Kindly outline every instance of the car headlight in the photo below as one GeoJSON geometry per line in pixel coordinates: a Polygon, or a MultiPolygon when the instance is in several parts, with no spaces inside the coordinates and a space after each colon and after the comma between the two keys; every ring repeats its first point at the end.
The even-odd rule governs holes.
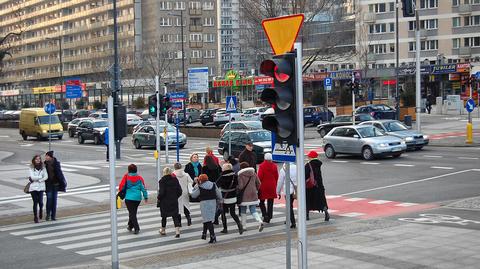
{"type": "Polygon", "coordinates": [[[404,138],[405,143],[406,142],[410,142],[414,140],[414,138],[412,137],[408,137],[404,138]]]}
{"type": "Polygon", "coordinates": [[[402,141],[400,142],[402,146],[406,145],[405,141],[402,141]]]}
{"type": "Polygon", "coordinates": [[[43,133],[47,133],[47,130],[42,130],[43,133]]]}
{"type": "Polygon", "coordinates": [[[429,136],[427,135],[423,135],[423,139],[429,139],[429,136]]]}
{"type": "Polygon", "coordinates": [[[388,143],[382,143],[378,144],[378,147],[388,147],[389,146],[388,143]]]}

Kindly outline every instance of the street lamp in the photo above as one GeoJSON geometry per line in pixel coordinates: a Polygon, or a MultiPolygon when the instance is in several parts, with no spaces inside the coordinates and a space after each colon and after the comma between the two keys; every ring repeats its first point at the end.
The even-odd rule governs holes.
{"type": "Polygon", "coordinates": [[[177,17],[180,17],[181,31],[181,42],[182,60],[182,87],[185,87],[185,66],[184,47],[184,34],[183,27],[184,29],[183,18],[183,10],[180,10],[180,14],[171,13],[171,12],[167,14],[169,15],[177,17]]]}
{"type": "Polygon", "coordinates": [[[64,82],[63,75],[63,63],[62,37],[51,37],[53,38],[47,37],[46,40],[51,40],[58,41],[59,45],[59,52],[60,70],[60,83],[61,89],[60,93],[61,97],[61,102],[60,107],[61,105],[62,118],[64,110],[63,107],[64,99],[63,86],[64,82]]]}

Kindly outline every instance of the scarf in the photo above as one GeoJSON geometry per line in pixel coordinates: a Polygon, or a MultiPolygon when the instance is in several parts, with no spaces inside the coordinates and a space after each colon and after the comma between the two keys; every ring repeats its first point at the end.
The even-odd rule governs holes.
{"type": "Polygon", "coordinates": [[[195,176],[198,176],[200,171],[199,172],[198,166],[199,168],[199,162],[197,161],[195,162],[191,162],[192,166],[193,165],[195,176]]]}

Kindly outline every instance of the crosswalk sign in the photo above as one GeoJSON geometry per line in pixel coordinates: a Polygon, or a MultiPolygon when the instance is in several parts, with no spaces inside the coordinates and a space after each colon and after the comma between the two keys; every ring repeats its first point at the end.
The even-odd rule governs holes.
{"type": "Polygon", "coordinates": [[[235,96],[227,96],[226,99],[226,112],[236,112],[237,110],[237,97],[235,96]]]}

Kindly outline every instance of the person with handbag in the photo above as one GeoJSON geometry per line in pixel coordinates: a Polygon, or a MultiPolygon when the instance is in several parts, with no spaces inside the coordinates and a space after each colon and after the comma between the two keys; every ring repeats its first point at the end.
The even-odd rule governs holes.
{"type": "Polygon", "coordinates": [[[178,199],[179,215],[183,211],[184,216],[187,220],[187,227],[192,225],[190,213],[190,197],[189,193],[191,193],[193,186],[193,181],[189,174],[184,172],[180,163],[175,163],[174,166],[174,173],[173,173],[178,180],[182,190],[182,195],[178,199]]]}
{"type": "Polygon", "coordinates": [[[128,167],[128,171],[123,177],[119,185],[119,194],[120,198],[124,196],[126,206],[129,213],[129,217],[127,225],[127,230],[130,231],[134,230],[134,234],[138,234],[140,230],[137,218],[137,211],[143,196],[145,203],[148,203],[148,193],[145,186],[144,180],[141,176],[137,174],[137,166],[134,164],[130,164],[128,167]]]}
{"type": "MultiPolygon", "coordinates": [[[[290,184],[289,188],[290,202],[290,220],[291,224],[290,228],[296,228],[296,223],[295,216],[293,208],[294,200],[297,199],[297,176],[296,167],[295,163],[290,163],[290,179],[286,179],[286,165],[284,164],[280,171],[278,180],[277,184],[277,188],[276,192],[277,192],[278,199],[281,199],[281,195],[285,190],[285,185],[288,181],[290,184]]],[[[284,195],[288,195],[285,192],[284,195]]]]}
{"type": "Polygon", "coordinates": [[[198,181],[194,188],[191,195],[192,197],[196,198],[198,197],[200,201],[200,206],[203,223],[203,229],[201,239],[206,240],[206,234],[208,229],[210,235],[210,239],[209,243],[216,243],[216,238],[214,230],[213,220],[214,220],[218,202],[222,200],[222,195],[218,187],[212,181],[211,182],[206,174],[201,174],[196,181],[198,181]]]}
{"type": "Polygon", "coordinates": [[[172,175],[173,171],[170,167],[165,167],[163,170],[163,177],[159,180],[158,185],[157,205],[160,209],[161,219],[161,227],[159,231],[160,235],[166,235],[166,225],[168,217],[172,217],[174,223],[175,231],[176,229],[175,235],[176,239],[180,237],[181,218],[179,212],[179,199],[182,195],[182,189],[176,177],[172,175]]]}
{"type": "Polygon", "coordinates": [[[227,227],[227,223],[226,214],[229,213],[236,223],[238,227],[239,235],[243,234],[243,227],[241,223],[239,218],[236,213],[236,204],[237,200],[236,195],[236,188],[238,184],[238,180],[237,176],[233,170],[233,166],[229,163],[225,163],[222,167],[222,172],[220,177],[217,181],[216,184],[222,192],[223,203],[221,204],[222,208],[221,216],[223,227],[222,233],[228,233],[227,227]]]}
{"type": "Polygon", "coordinates": [[[45,166],[48,174],[48,178],[45,182],[46,188],[46,195],[47,199],[46,206],[46,221],[50,220],[55,221],[56,219],[57,199],[59,191],[66,192],[66,188],[67,184],[59,161],[54,156],[54,151],[48,151],[45,155],[45,166]]]}
{"type": "Polygon", "coordinates": [[[259,193],[260,204],[260,208],[262,213],[263,221],[269,223],[273,216],[273,209],[274,199],[277,197],[276,192],[276,188],[279,174],[278,173],[277,165],[272,162],[272,153],[265,153],[264,157],[264,161],[259,165],[258,174],[259,179],[261,183],[259,193]],[[265,205],[265,199],[267,202],[267,208],[265,205]]]}
{"type": "Polygon", "coordinates": [[[260,187],[260,182],[254,168],[249,166],[251,165],[247,162],[243,162],[239,164],[241,169],[238,173],[237,199],[237,203],[240,207],[241,219],[242,226],[244,231],[246,231],[246,226],[247,220],[246,211],[248,206],[250,213],[255,219],[259,224],[258,228],[259,232],[263,231],[264,227],[264,223],[256,210],[256,206],[259,205],[258,195],[258,191],[260,187]]]}
{"type": "Polygon", "coordinates": [[[28,191],[31,195],[33,203],[34,222],[37,223],[43,218],[43,194],[46,189],[45,182],[48,178],[48,174],[46,169],[44,166],[40,155],[35,155],[32,159],[31,163],[31,167],[29,169],[29,175],[28,191]]]}
{"type": "Polygon", "coordinates": [[[322,162],[318,158],[318,152],[311,150],[307,155],[309,162],[305,166],[306,188],[306,217],[309,221],[309,212],[314,210],[323,211],[325,215],[325,221],[329,221],[330,217],[328,210],[327,200],[326,199],[321,170],[322,162]]]}

